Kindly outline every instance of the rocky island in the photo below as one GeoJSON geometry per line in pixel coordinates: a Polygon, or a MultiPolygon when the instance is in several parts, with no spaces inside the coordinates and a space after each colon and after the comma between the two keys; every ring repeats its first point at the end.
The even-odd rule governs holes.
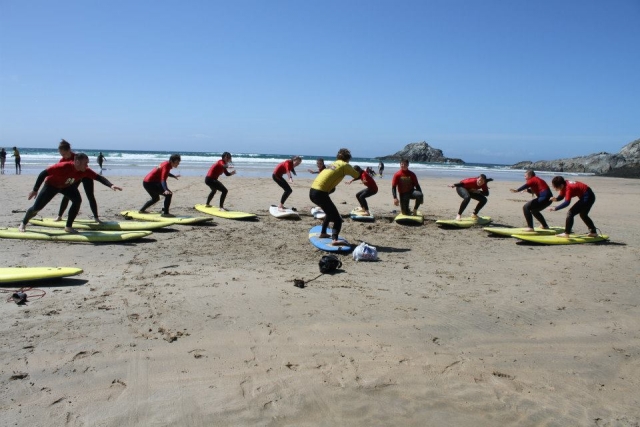
{"type": "Polygon", "coordinates": [[[443,155],[443,151],[430,146],[424,141],[421,142],[411,143],[407,145],[401,150],[393,154],[380,157],[376,159],[387,161],[394,160],[398,161],[401,159],[405,158],[412,162],[443,163],[464,164],[465,162],[460,159],[452,158],[448,158],[443,155]]]}
{"type": "Polygon", "coordinates": [[[605,176],[631,178],[640,178],[640,138],[623,147],[618,153],[614,154],[603,152],[577,157],[554,160],[530,161],[525,161],[517,163],[511,166],[512,169],[532,169],[542,171],[573,172],[584,173],[592,173],[605,176]]]}

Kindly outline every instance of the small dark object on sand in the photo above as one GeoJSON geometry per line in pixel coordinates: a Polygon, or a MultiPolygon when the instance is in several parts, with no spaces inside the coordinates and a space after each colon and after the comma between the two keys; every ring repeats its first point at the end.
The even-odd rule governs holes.
{"type": "Polygon", "coordinates": [[[23,292],[17,292],[13,294],[12,293],[12,298],[16,304],[21,305],[25,304],[27,301],[27,294],[23,292]]]}

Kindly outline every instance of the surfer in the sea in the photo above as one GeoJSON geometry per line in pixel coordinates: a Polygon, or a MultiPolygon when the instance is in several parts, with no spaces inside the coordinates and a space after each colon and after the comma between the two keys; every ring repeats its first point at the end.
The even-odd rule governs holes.
{"type": "Polygon", "coordinates": [[[69,198],[71,203],[66,224],[65,231],[74,233],[73,223],[79,211],[82,200],[78,188],[80,181],[85,178],[96,180],[116,191],[120,191],[123,189],[115,185],[105,178],[99,175],[88,167],[89,159],[87,155],[83,153],[76,153],[73,162],[67,162],[57,163],[49,167],[40,173],[32,190],[27,197],[30,200],[36,197],[34,204],[27,210],[23,220],[19,227],[20,232],[24,232],[29,221],[32,218],[50,202],[56,194],[60,193],[69,198]],[[39,188],[44,183],[42,190],[39,194],[39,188]]]}
{"type": "Polygon", "coordinates": [[[219,180],[220,175],[225,174],[225,176],[231,176],[235,174],[236,170],[229,172],[227,169],[231,167],[232,155],[228,152],[224,152],[219,160],[210,167],[205,178],[205,183],[211,190],[207,198],[206,205],[208,208],[217,191],[221,192],[219,206],[220,210],[225,211],[224,204],[228,190],[219,180]]]}
{"type": "Polygon", "coordinates": [[[286,209],[284,205],[288,197],[292,194],[292,190],[289,184],[293,182],[292,175],[297,175],[294,168],[301,164],[302,160],[301,156],[294,156],[290,159],[288,159],[278,164],[275,168],[272,175],[273,180],[284,190],[279,203],[278,210],[284,212],[286,209]],[[287,173],[289,183],[288,182],[282,177],[287,173]]]}
{"type": "Polygon", "coordinates": [[[567,181],[561,176],[557,176],[552,179],[552,184],[555,190],[559,191],[558,196],[550,199],[552,201],[564,200],[561,204],[554,207],[549,208],[549,211],[556,211],[566,208],[570,203],[571,198],[576,197],[579,199],[569,210],[566,217],[564,233],[558,234],[558,237],[569,237],[572,231],[575,216],[579,215],[589,230],[588,237],[598,237],[597,230],[595,225],[588,215],[592,206],[595,202],[595,195],[591,188],[582,182],[572,181],[567,181]]]}
{"type": "Polygon", "coordinates": [[[400,170],[394,174],[391,184],[392,188],[393,202],[395,206],[400,206],[402,214],[407,215],[417,215],[418,208],[423,202],[423,194],[416,175],[409,168],[409,159],[400,159],[400,170]],[[410,201],[415,199],[415,203],[413,211],[410,210],[410,201]]]}
{"type": "Polygon", "coordinates": [[[460,220],[462,214],[468,205],[471,199],[479,201],[471,215],[472,218],[476,219],[478,218],[478,214],[487,202],[487,198],[489,195],[489,190],[486,184],[494,179],[490,178],[487,178],[485,174],[481,174],[477,177],[464,179],[457,183],[450,185],[451,188],[455,188],[459,196],[463,199],[456,217],[456,220],[460,220]]]}
{"type": "Polygon", "coordinates": [[[310,189],[309,196],[311,201],[322,209],[326,214],[323,220],[320,238],[332,238],[332,245],[338,245],[345,244],[338,239],[343,221],[337,208],[331,199],[330,194],[347,174],[353,178],[358,178],[359,174],[349,163],[351,157],[351,153],[347,148],[342,148],[337,152],[336,161],[329,167],[320,172],[313,182],[310,189]],[[328,236],[327,231],[329,223],[333,223],[332,234],[328,236]]]}
{"type": "Polygon", "coordinates": [[[543,229],[548,229],[549,227],[541,211],[548,207],[551,203],[552,193],[547,183],[542,179],[536,176],[534,170],[527,170],[524,175],[526,183],[517,189],[509,189],[513,193],[526,191],[537,197],[529,201],[523,206],[523,211],[528,227],[525,231],[530,232],[534,231],[533,216],[539,221],[543,229]]]}
{"type": "Polygon", "coordinates": [[[372,177],[366,170],[362,170],[357,164],[354,168],[360,175],[359,178],[355,178],[350,181],[346,182],[346,184],[350,184],[356,180],[360,180],[367,187],[356,194],[356,197],[360,205],[359,213],[364,216],[370,216],[368,205],[366,198],[376,194],[378,191],[377,185],[372,177]]]}

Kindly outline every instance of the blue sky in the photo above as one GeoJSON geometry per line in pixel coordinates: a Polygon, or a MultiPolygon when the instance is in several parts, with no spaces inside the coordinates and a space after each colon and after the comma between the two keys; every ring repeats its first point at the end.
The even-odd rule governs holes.
{"type": "Polygon", "coordinates": [[[63,137],[79,148],[245,152],[329,155],[347,146],[357,158],[395,153],[407,144],[424,140],[449,156],[470,162],[513,163],[522,160],[554,159],[603,151],[616,152],[625,144],[640,137],[640,0],[388,0],[262,0],[206,1],[124,0],[40,1],[0,0],[0,146],[55,147],[63,137]]]}

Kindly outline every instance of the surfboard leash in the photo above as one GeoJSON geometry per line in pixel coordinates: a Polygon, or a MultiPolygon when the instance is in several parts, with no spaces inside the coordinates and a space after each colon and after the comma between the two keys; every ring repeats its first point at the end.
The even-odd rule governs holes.
{"type": "Polygon", "coordinates": [[[0,289],[0,292],[4,293],[8,293],[12,294],[6,299],[6,302],[14,302],[19,305],[23,305],[29,302],[33,299],[41,299],[46,295],[46,291],[36,288],[29,287],[23,288],[25,287],[17,289],[5,289],[7,288],[0,289]]]}

